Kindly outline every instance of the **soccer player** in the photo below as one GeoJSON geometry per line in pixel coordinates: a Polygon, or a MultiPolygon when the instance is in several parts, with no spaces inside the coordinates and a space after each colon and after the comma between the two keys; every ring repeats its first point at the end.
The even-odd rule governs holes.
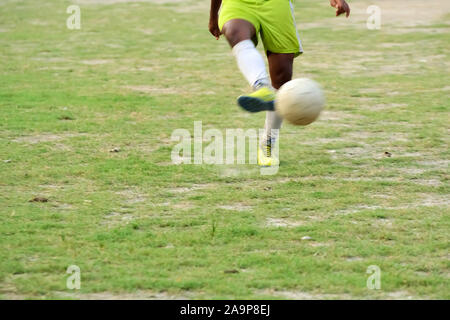
{"type": "MultiPolygon", "coordinates": [[[[238,104],[246,110],[251,112],[266,111],[265,132],[258,153],[258,164],[262,166],[269,166],[278,164],[278,159],[272,157],[271,148],[277,138],[271,129],[281,129],[282,120],[274,111],[275,90],[280,88],[284,84],[292,79],[293,59],[303,52],[294,17],[292,4],[291,0],[211,0],[209,30],[218,40],[222,33],[232,48],[232,52],[237,61],[238,67],[253,89],[252,93],[238,97],[238,104]],[[256,49],[259,34],[262,41],[268,60],[270,79],[267,73],[263,58],[256,49]]],[[[344,13],[348,17],[351,11],[345,0],[330,0],[330,5],[336,9],[336,17],[344,13]]]]}

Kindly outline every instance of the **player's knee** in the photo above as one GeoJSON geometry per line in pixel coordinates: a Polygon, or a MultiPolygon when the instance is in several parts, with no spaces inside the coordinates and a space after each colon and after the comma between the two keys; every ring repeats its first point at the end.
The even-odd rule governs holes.
{"type": "Polygon", "coordinates": [[[234,27],[228,27],[223,30],[225,36],[230,45],[233,47],[238,43],[242,41],[250,39],[250,35],[242,29],[234,27]]]}

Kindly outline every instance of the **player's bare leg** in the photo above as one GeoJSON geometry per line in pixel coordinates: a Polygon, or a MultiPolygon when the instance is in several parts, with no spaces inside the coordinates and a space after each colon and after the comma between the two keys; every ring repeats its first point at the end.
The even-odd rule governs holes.
{"type": "MultiPolygon", "coordinates": [[[[292,53],[277,53],[267,52],[267,56],[269,65],[269,71],[272,84],[273,88],[278,89],[284,84],[292,79],[293,69],[293,63],[295,55],[292,53]]],[[[271,129],[280,129],[282,120],[274,111],[267,111],[266,118],[266,123],[265,128],[267,136],[271,135],[271,129]]],[[[272,136],[272,138],[278,138],[272,136]]]]}
{"type": "MultiPolygon", "coordinates": [[[[294,54],[288,53],[289,54],[267,52],[267,56],[269,64],[269,71],[273,88],[278,89],[285,83],[292,79],[294,54]]],[[[278,137],[278,133],[282,123],[281,117],[274,111],[267,111],[266,113],[265,130],[261,145],[260,153],[258,158],[260,165],[274,165],[272,164],[278,160],[272,159],[272,147],[278,137]]]]}
{"type": "Polygon", "coordinates": [[[256,36],[256,31],[253,25],[249,22],[245,20],[239,19],[234,19],[225,23],[222,29],[222,33],[225,37],[232,48],[240,42],[246,40],[250,40],[256,36]]]}
{"type": "Polygon", "coordinates": [[[269,65],[269,71],[272,85],[275,89],[279,89],[283,84],[291,80],[293,72],[293,63],[295,55],[292,53],[277,53],[267,52],[267,56],[269,65]]]}

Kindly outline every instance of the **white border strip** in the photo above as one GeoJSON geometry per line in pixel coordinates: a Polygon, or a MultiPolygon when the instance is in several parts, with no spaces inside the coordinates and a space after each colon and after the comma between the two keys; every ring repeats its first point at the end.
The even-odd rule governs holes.
{"type": "Polygon", "coordinates": [[[291,13],[295,29],[298,42],[299,46],[299,52],[303,52],[302,44],[300,38],[297,27],[294,14],[294,8],[291,0],[289,0],[291,11],[291,13]]]}

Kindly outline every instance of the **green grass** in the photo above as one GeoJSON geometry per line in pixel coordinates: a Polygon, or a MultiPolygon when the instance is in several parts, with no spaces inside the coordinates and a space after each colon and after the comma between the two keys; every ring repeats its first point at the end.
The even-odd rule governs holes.
{"type": "Polygon", "coordinates": [[[417,298],[450,299],[448,242],[449,226],[449,158],[448,25],[443,18],[429,23],[432,28],[446,31],[435,33],[412,29],[399,33],[387,25],[377,32],[364,29],[365,22],[329,19],[334,13],[327,3],[308,0],[297,1],[296,15],[306,54],[295,60],[295,77],[308,76],[322,83],[327,95],[327,109],[319,121],[303,128],[284,125],[280,142],[281,168],[276,176],[262,176],[254,165],[173,165],[170,161],[172,131],[180,127],[193,131],[193,121],[202,121],[204,128],[259,128],[264,122],[264,114],[249,115],[235,107],[235,97],[249,89],[234,62],[225,40],[216,41],[207,33],[208,5],[194,1],[161,4],[133,3],[82,5],[82,30],[67,30],[66,25],[68,1],[9,1],[0,3],[0,263],[0,298],[88,298],[108,294],[119,299],[128,293],[135,297],[240,298],[417,298]],[[81,268],[81,289],[77,295],[66,288],[67,267],[74,264],[81,268]],[[382,290],[367,290],[367,266],[376,265],[382,269],[382,290]],[[48,203],[28,202],[37,196],[49,198],[48,203]],[[108,152],[118,146],[121,152],[108,152]]]}

